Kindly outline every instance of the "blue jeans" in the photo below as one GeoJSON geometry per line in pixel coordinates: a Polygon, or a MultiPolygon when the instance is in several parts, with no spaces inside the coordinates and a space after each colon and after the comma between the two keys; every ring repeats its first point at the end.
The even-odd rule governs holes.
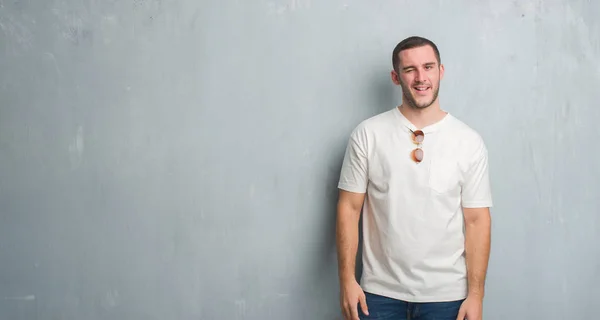
{"type": "Polygon", "coordinates": [[[369,316],[364,315],[359,304],[358,307],[359,316],[361,320],[436,320],[456,320],[461,305],[464,300],[441,302],[415,303],[403,301],[365,292],[369,316]]]}

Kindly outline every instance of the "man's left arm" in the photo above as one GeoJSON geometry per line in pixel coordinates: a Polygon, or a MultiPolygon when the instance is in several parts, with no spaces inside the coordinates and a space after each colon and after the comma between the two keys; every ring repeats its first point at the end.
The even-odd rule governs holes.
{"type": "Polygon", "coordinates": [[[462,188],[462,205],[465,228],[465,252],[467,273],[468,293],[467,298],[461,307],[457,319],[482,320],[482,308],[485,291],[485,283],[490,253],[491,235],[491,220],[490,207],[492,207],[492,199],[490,181],[488,169],[488,153],[484,143],[480,139],[480,143],[472,158],[472,163],[465,175],[465,179],[462,188]]]}
{"type": "Polygon", "coordinates": [[[487,271],[490,252],[491,232],[491,218],[489,208],[484,207],[482,208],[463,208],[465,227],[465,247],[468,287],[468,296],[477,298],[482,300],[485,292],[485,282],[487,271]]]}

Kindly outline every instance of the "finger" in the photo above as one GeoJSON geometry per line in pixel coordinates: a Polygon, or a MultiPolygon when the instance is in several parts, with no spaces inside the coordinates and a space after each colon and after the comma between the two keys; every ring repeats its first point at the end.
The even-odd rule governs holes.
{"type": "Polygon", "coordinates": [[[352,304],[349,304],[347,307],[347,319],[350,320],[355,320],[355,314],[354,316],[353,311],[352,304]]]}
{"type": "Polygon", "coordinates": [[[351,319],[354,320],[360,320],[359,318],[358,311],[358,307],[357,309],[358,304],[355,303],[350,306],[351,310],[351,319]]]}
{"type": "Polygon", "coordinates": [[[457,317],[457,320],[465,320],[466,313],[464,309],[465,308],[461,308],[459,311],[459,313],[457,317]]]}
{"type": "Polygon", "coordinates": [[[345,305],[343,310],[344,320],[352,320],[351,317],[351,313],[349,305],[345,305]]]}
{"type": "Polygon", "coordinates": [[[363,313],[368,316],[369,315],[368,311],[368,307],[366,301],[366,296],[363,294],[362,293],[359,300],[361,308],[363,313]]]}

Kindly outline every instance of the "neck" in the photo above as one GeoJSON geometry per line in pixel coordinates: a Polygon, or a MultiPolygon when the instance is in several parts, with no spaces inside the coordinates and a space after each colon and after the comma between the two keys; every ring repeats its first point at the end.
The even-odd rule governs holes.
{"type": "Polygon", "coordinates": [[[441,120],[445,117],[447,113],[440,108],[439,104],[437,101],[430,106],[422,109],[414,108],[410,106],[405,103],[401,104],[398,108],[401,113],[413,124],[419,129],[433,124],[441,120]]]}

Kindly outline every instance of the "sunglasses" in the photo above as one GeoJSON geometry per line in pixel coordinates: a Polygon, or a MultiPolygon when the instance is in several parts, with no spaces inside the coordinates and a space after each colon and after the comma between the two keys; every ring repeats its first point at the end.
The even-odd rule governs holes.
{"type": "Polygon", "coordinates": [[[420,147],[421,144],[424,140],[424,135],[423,131],[419,130],[414,131],[410,129],[409,130],[411,131],[412,135],[412,140],[417,146],[411,153],[411,157],[414,162],[419,163],[423,160],[424,153],[422,149],[420,147]]]}

